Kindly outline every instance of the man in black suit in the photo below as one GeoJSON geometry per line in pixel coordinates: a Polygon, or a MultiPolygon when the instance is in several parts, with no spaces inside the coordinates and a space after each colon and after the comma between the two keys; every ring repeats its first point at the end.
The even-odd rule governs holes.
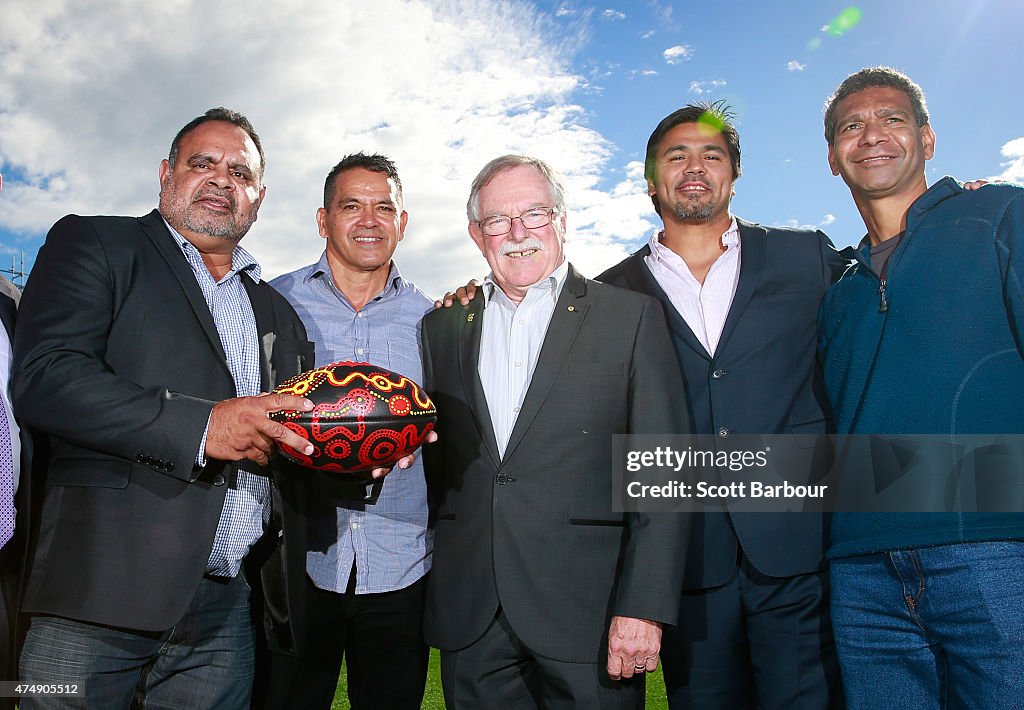
{"type": "Polygon", "coordinates": [[[34,540],[22,610],[32,615],[20,664],[22,681],[39,684],[74,684],[80,689],[78,698],[25,698],[21,707],[125,708],[134,703],[150,707],[247,708],[253,678],[253,638],[248,587],[240,568],[252,544],[263,535],[276,491],[266,469],[276,440],[306,450],[309,444],[266,416],[271,411],[312,407],[306,399],[259,393],[311,363],[312,348],[292,307],[260,279],[260,266],[238,243],[255,219],[264,195],[264,158],[258,137],[246,117],[223,108],[210,110],[181,128],[160,168],[160,208],[141,218],[67,216],[54,225],[39,253],[22,301],[15,344],[14,405],[23,421],[49,436],[51,455],[36,489],[43,498],[34,540]]]}
{"type": "Polygon", "coordinates": [[[654,299],[586,280],[565,261],[563,250],[566,216],[563,183],[543,161],[522,156],[503,156],[486,165],[474,181],[468,206],[470,233],[492,271],[468,308],[450,308],[429,314],[424,321],[425,380],[439,412],[440,442],[424,450],[427,475],[437,512],[434,557],[425,617],[426,640],[441,650],[442,681],[448,707],[642,707],[643,683],[631,677],[656,668],[663,626],[675,623],[689,516],[613,512],[612,439],[614,434],[688,431],[689,424],[678,394],[683,388],[659,304],[654,299]]]}
{"type": "MultiPolygon", "coordinates": [[[[662,303],[686,386],[685,397],[696,434],[712,434],[727,448],[729,435],[824,434],[830,427],[816,359],[816,317],[823,294],[844,266],[828,238],[819,231],[770,228],[736,219],[728,211],[735,181],[740,175],[740,143],[726,105],[689,105],[663,118],[648,141],[645,170],[650,195],[664,225],[641,250],[599,276],[598,280],[655,296],[662,303]]],[[[843,702],[828,612],[824,515],[813,513],[748,513],[728,511],[695,515],[688,553],[678,627],[666,634],[662,651],[670,708],[826,708],[843,702]]],[[[807,450],[807,470],[825,459],[813,447],[807,450]]]]}
{"type": "MultiPolygon", "coordinates": [[[[0,320],[4,324],[0,335],[0,408],[0,426],[6,427],[6,433],[0,432],[0,644],[0,680],[11,681],[16,680],[18,639],[17,608],[25,557],[28,526],[30,477],[31,441],[27,429],[19,426],[14,416],[10,400],[10,381],[13,337],[20,293],[10,281],[0,276],[0,320]]],[[[13,698],[0,697],[0,709],[5,710],[15,707],[13,698]]]]}

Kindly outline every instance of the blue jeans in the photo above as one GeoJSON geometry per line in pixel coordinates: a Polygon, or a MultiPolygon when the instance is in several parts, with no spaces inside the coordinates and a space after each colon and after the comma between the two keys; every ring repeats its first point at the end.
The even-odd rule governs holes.
{"type": "Polygon", "coordinates": [[[832,560],[831,567],[833,629],[849,708],[892,709],[962,708],[995,709],[1024,708],[1024,542],[983,542],[900,550],[832,560]]]}
{"type": "Polygon", "coordinates": [[[77,684],[84,693],[78,697],[22,698],[21,710],[34,710],[44,708],[114,710],[142,707],[151,710],[249,709],[254,672],[253,628],[249,610],[249,589],[241,575],[227,582],[203,579],[184,617],[170,630],[151,633],[120,629],[49,616],[33,616],[20,661],[21,681],[32,684],[77,684]]]}

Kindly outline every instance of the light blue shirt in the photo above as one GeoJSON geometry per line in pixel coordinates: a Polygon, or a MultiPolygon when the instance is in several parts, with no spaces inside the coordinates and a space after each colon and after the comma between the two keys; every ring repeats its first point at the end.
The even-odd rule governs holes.
{"type": "MultiPolygon", "coordinates": [[[[337,592],[346,591],[352,566],[357,566],[355,594],[389,592],[407,587],[429,572],[433,533],[429,528],[426,481],[420,458],[406,470],[395,468],[386,478],[376,504],[339,499],[335,514],[310,520],[307,573],[317,588],[337,592]]],[[[393,262],[384,290],[357,312],[334,283],[325,252],[318,262],[272,280],[271,284],[294,306],[315,346],[317,367],[344,360],[369,362],[423,383],[420,338],[420,327],[423,316],[433,308],[433,301],[411,283],[404,280],[393,262]]]]}
{"type": "Polygon", "coordinates": [[[529,288],[525,297],[517,306],[500,289],[489,274],[484,281],[485,297],[478,370],[500,456],[503,457],[531,381],[555,306],[565,282],[568,271],[568,261],[564,261],[546,278],[529,288]]]}
{"type": "MultiPolygon", "coordinates": [[[[256,396],[261,390],[261,355],[257,324],[242,278],[249,278],[258,283],[261,276],[261,268],[253,256],[239,245],[232,251],[232,269],[218,281],[214,280],[197,249],[164,220],[181,249],[197,280],[212,315],[236,389],[236,396],[256,396]]],[[[235,577],[250,546],[263,535],[265,525],[269,520],[271,505],[269,479],[258,471],[256,464],[248,461],[231,463],[226,472],[229,484],[206,571],[217,576],[235,577]]],[[[205,432],[196,462],[205,463],[204,453],[206,437],[205,432]]]]}

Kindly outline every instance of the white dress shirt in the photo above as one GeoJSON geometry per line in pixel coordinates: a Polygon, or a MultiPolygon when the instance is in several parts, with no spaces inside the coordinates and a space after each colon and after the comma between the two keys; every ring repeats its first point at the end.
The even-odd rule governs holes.
{"type": "Polygon", "coordinates": [[[709,354],[714,355],[734,298],[739,278],[741,262],[741,246],[737,221],[733,219],[728,230],[723,234],[721,242],[726,249],[711,266],[702,284],[696,278],[680,256],[660,242],[664,231],[656,231],[651,237],[649,243],[651,253],[645,257],[645,263],[676,309],[709,354]]]}
{"type": "Polygon", "coordinates": [[[478,369],[500,456],[504,457],[505,451],[532,378],[554,309],[567,276],[569,262],[564,261],[546,278],[529,288],[525,298],[517,305],[507,297],[488,275],[484,281],[484,314],[480,346],[478,369]]]}

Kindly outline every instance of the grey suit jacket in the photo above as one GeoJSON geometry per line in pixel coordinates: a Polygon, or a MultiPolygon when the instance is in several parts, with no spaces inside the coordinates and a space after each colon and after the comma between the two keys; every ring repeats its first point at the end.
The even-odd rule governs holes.
{"type": "Polygon", "coordinates": [[[440,442],[424,449],[427,475],[437,515],[434,552],[425,619],[426,640],[444,650],[457,650],[470,644],[485,631],[500,605],[517,635],[536,653],[568,662],[602,662],[610,616],[619,615],[675,624],[690,517],[684,514],[625,514],[612,512],[612,438],[613,434],[680,432],[690,428],[679,392],[684,388],[659,305],[654,299],[584,279],[572,266],[554,311],[528,392],[503,459],[499,457],[477,368],[483,311],[482,290],[468,308],[455,307],[432,312],[424,321],[425,381],[438,409],[440,442]]]}

